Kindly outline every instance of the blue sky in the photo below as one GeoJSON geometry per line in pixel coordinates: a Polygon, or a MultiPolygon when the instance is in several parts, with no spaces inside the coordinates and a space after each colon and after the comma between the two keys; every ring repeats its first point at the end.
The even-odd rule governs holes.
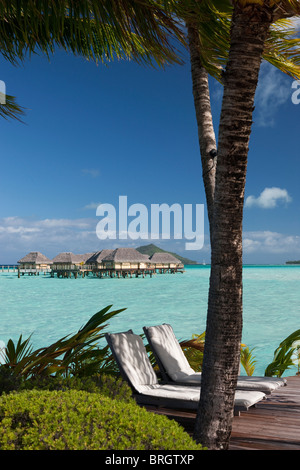
{"type": "MultiPolygon", "coordinates": [[[[96,208],[99,203],[111,203],[117,208],[119,196],[127,195],[128,204],[141,203],[150,209],[151,204],[205,204],[205,199],[194,109],[189,61],[181,66],[171,66],[164,70],[157,70],[124,61],[99,66],[58,50],[49,61],[45,57],[35,56],[25,61],[23,65],[15,67],[2,59],[0,80],[5,81],[7,94],[16,95],[18,103],[28,109],[23,123],[1,120],[1,155],[0,264],[13,263],[30,251],[40,251],[51,258],[63,251],[81,253],[119,246],[137,246],[153,242],[159,246],[200,262],[209,260],[208,225],[205,217],[205,245],[200,251],[185,251],[185,240],[98,240],[96,233],[97,222],[96,208]]],[[[300,259],[300,223],[299,216],[300,194],[299,184],[300,164],[298,144],[300,106],[292,103],[292,79],[263,63],[256,99],[253,128],[250,145],[244,218],[244,263],[283,263],[289,259],[300,259]]],[[[211,93],[216,135],[223,91],[220,85],[211,80],[211,93]]]]}

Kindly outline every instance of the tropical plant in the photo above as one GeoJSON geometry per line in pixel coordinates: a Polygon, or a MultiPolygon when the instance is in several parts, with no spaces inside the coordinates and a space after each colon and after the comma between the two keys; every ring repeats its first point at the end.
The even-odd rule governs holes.
{"type": "Polygon", "coordinates": [[[14,368],[20,360],[21,361],[24,357],[30,356],[32,352],[32,347],[30,343],[30,337],[23,341],[21,334],[16,345],[13,340],[9,339],[6,346],[4,350],[1,350],[0,354],[2,361],[6,362],[7,366],[9,363],[9,367],[14,368]]]}
{"type": "Polygon", "coordinates": [[[284,372],[292,367],[297,367],[297,373],[299,373],[299,362],[300,340],[300,330],[297,330],[290,335],[281,342],[274,352],[273,360],[267,367],[265,371],[265,376],[276,376],[281,377],[284,372]]]}
{"type": "Polygon", "coordinates": [[[4,364],[0,367],[9,368],[14,376],[25,379],[41,375],[54,375],[67,377],[71,375],[80,377],[85,376],[90,376],[98,372],[116,374],[116,367],[109,350],[108,346],[100,347],[98,343],[104,338],[106,328],[110,319],[126,309],[110,310],[112,306],[107,306],[92,316],[88,322],[75,334],[70,336],[66,336],[56,341],[49,346],[33,350],[29,343],[29,338],[22,342],[22,334],[15,346],[12,340],[8,341],[6,350],[4,356],[4,364]]]}
{"type": "Polygon", "coordinates": [[[180,341],[180,345],[192,369],[198,372],[202,371],[203,354],[204,350],[205,338],[205,331],[201,335],[194,334],[190,340],[180,341]]]}
{"type": "MultiPolygon", "coordinates": [[[[198,372],[202,372],[203,357],[205,342],[205,332],[199,335],[193,334],[191,340],[185,340],[180,342],[180,345],[192,369],[198,372]]],[[[247,375],[249,376],[253,375],[255,368],[256,360],[253,354],[254,348],[250,350],[248,346],[242,344],[241,347],[240,357],[240,361],[247,375]]]]}
{"type": "MultiPolygon", "coordinates": [[[[181,29],[167,8],[162,9],[159,1],[129,0],[101,0],[97,1],[89,0],[81,0],[76,2],[67,0],[12,0],[1,0],[0,5],[0,35],[1,39],[0,52],[5,59],[16,65],[21,62],[32,54],[42,53],[50,56],[58,48],[97,62],[106,62],[115,59],[131,59],[141,63],[149,63],[161,66],[167,63],[180,62],[177,49],[174,44],[174,37],[183,43],[183,37],[181,29]]],[[[6,95],[6,104],[0,105],[0,116],[6,118],[14,118],[19,119],[24,113],[24,108],[17,105],[14,97],[6,95]]]]}
{"type": "Polygon", "coordinates": [[[248,376],[252,376],[254,372],[255,368],[257,362],[253,354],[253,352],[255,348],[250,349],[248,346],[242,346],[241,349],[241,364],[243,367],[245,371],[248,376]]]}

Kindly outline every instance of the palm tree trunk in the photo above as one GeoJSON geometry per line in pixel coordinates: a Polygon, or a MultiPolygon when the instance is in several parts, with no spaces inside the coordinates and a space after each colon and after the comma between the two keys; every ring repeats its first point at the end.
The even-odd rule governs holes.
{"type": "Polygon", "coordinates": [[[232,24],[230,53],[225,75],[224,92],[219,130],[218,147],[218,157],[214,198],[214,209],[211,238],[212,257],[206,335],[200,400],[194,435],[196,440],[211,449],[227,449],[231,433],[235,391],[239,367],[242,330],[242,229],[244,194],[246,176],[248,148],[251,131],[254,100],[264,45],[272,19],[272,11],[257,4],[242,6],[235,2],[232,24]]]}
{"type": "Polygon", "coordinates": [[[212,224],[215,183],[216,157],[213,153],[217,148],[212,116],[210,100],[210,95],[208,79],[208,73],[202,65],[199,50],[200,46],[199,41],[199,35],[197,29],[191,24],[187,23],[189,49],[190,51],[191,72],[193,88],[193,93],[197,124],[201,158],[202,164],[202,174],[205,190],[209,223],[212,224]]]}

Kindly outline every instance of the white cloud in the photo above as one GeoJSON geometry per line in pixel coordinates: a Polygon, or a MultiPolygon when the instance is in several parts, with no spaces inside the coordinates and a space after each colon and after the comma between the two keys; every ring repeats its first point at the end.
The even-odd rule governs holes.
{"type": "Polygon", "coordinates": [[[258,85],[255,98],[255,108],[254,120],[256,124],[262,127],[273,126],[275,122],[274,118],[279,108],[285,103],[291,100],[291,79],[278,70],[273,66],[266,62],[262,62],[258,85]]]}
{"type": "Polygon", "coordinates": [[[100,175],[100,171],[97,169],[82,169],[82,173],[83,173],[94,178],[98,177],[100,175]]]}
{"type": "Polygon", "coordinates": [[[40,228],[52,228],[56,229],[65,228],[63,229],[68,228],[70,227],[80,229],[87,229],[90,225],[89,221],[86,220],[88,219],[45,219],[34,223],[38,224],[40,228]]]}
{"type": "Polygon", "coordinates": [[[84,218],[78,219],[43,219],[39,220],[31,218],[11,217],[0,219],[0,244],[1,262],[15,262],[14,258],[19,259],[19,256],[23,255],[30,251],[40,251],[51,258],[61,251],[71,251],[79,253],[87,251],[88,252],[98,247],[99,241],[96,235],[96,223],[95,219],[84,218]]]}
{"type": "Polygon", "coordinates": [[[258,253],[262,253],[279,254],[300,253],[300,236],[294,235],[289,235],[276,232],[266,231],[255,231],[253,232],[245,232],[243,235],[243,245],[244,253],[249,254],[258,253]]]}
{"type": "Polygon", "coordinates": [[[98,207],[101,203],[102,202],[95,203],[97,202],[92,202],[83,207],[84,210],[93,210],[98,208],[98,207]]]}
{"type": "Polygon", "coordinates": [[[265,188],[258,197],[252,195],[248,196],[245,202],[245,207],[251,207],[256,206],[264,209],[275,208],[279,202],[287,203],[291,202],[292,198],[289,195],[286,189],[282,189],[277,187],[272,187],[270,188],[265,188]]]}

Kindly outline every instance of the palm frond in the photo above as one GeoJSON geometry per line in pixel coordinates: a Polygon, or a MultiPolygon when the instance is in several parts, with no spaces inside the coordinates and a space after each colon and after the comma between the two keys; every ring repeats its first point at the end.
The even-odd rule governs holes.
{"type": "Polygon", "coordinates": [[[233,8],[230,0],[203,0],[200,2],[193,0],[189,0],[185,2],[177,2],[175,7],[176,14],[183,18],[187,26],[192,28],[198,32],[198,38],[199,48],[198,52],[203,66],[210,75],[219,81],[222,81],[222,73],[227,63],[230,44],[230,37],[231,19],[233,8]]]}
{"type": "Polygon", "coordinates": [[[2,355],[3,362],[7,364],[9,367],[13,367],[20,361],[25,357],[32,353],[32,347],[30,341],[31,336],[24,341],[21,334],[16,345],[11,339],[9,339],[2,355]]]}
{"type": "MultiPolygon", "coordinates": [[[[184,38],[181,27],[173,15],[163,9],[160,2],[154,1],[133,0],[129,2],[125,0],[83,0],[79,1],[49,0],[17,0],[11,1],[1,0],[0,5],[0,49],[3,56],[14,64],[24,59],[27,54],[36,53],[40,51],[47,54],[52,54],[57,46],[73,53],[83,55],[88,59],[97,61],[112,60],[116,58],[128,58],[149,63],[155,62],[159,65],[180,61],[174,42],[184,43],[184,38]]],[[[168,2],[162,2],[167,6],[168,2]]]]}
{"type": "Polygon", "coordinates": [[[192,335],[192,339],[188,340],[180,341],[180,345],[190,365],[195,372],[200,372],[202,369],[203,358],[205,339],[205,332],[201,333],[203,334],[198,335],[196,334],[192,335]]]}
{"type": "Polygon", "coordinates": [[[300,38],[296,35],[297,33],[294,22],[290,19],[285,19],[283,20],[279,20],[271,26],[270,33],[265,45],[264,59],[284,73],[295,79],[300,79],[300,38]]]}
{"type": "Polygon", "coordinates": [[[249,349],[249,347],[245,346],[241,348],[241,364],[244,368],[245,371],[248,376],[252,376],[254,372],[255,368],[257,362],[253,355],[253,352],[255,348],[249,349]]]}
{"type": "MultiPolygon", "coordinates": [[[[177,46],[185,44],[184,34],[181,26],[169,9],[167,0],[163,2],[138,0],[129,1],[125,0],[82,0],[78,1],[54,0],[0,0],[0,52],[4,58],[13,64],[17,65],[32,54],[42,53],[51,56],[57,47],[96,62],[106,62],[122,59],[133,60],[141,64],[157,65],[161,67],[171,63],[183,63],[177,46]]],[[[0,105],[0,117],[7,119],[16,119],[20,121],[25,109],[18,105],[13,96],[6,96],[6,103],[0,105]]]]}
{"type": "Polygon", "coordinates": [[[284,372],[284,371],[296,366],[293,360],[293,356],[295,352],[298,348],[300,339],[300,329],[298,329],[282,341],[279,345],[274,352],[273,360],[267,367],[265,371],[265,376],[270,376],[274,375],[281,376],[284,372]]]}
{"type": "Polygon", "coordinates": [[[0,117],[1,117],[7,120],[10,119],[14,119],[23,122],[21,118],[25,115],[25,108],[17,104],[16,101],[15,97],[10,95],[5,95],[5,103],[0,104],[0,117]]]}
{"type": "MultiPolygon", "coordinates": [[[[199,36],[199,53],[201,60],[203,66],[211,76],[222,83],[223,77],[223,72],[227,63],[230,44],[230,40],[231,20],[233,9],[232,3],[228,1],[214,0],[204,0],[197,2],[191,0],[184,3],[184,7],[177,7],[177,12],[183,16],[188,24],[192,24],[194,28],[197,28],[199,36]]],[[[280,19],[273,23],[271,27],[269,36],[266,42],[263,58],[284,73],[294,78],[299,79],[300,75],[300,57],[299,50],[300,42],[294,20],[298,16],[294,11],[294,19],[285,18],[280,19]]]]}
{"type": "Polygon", "coordinates": [[[279,19],[290,18],[296,15],[300,15],[300,5],[298,0],[273,0],[273,3],[275,7],[275,11],[274,14],[276,19],[279,19]]]}

